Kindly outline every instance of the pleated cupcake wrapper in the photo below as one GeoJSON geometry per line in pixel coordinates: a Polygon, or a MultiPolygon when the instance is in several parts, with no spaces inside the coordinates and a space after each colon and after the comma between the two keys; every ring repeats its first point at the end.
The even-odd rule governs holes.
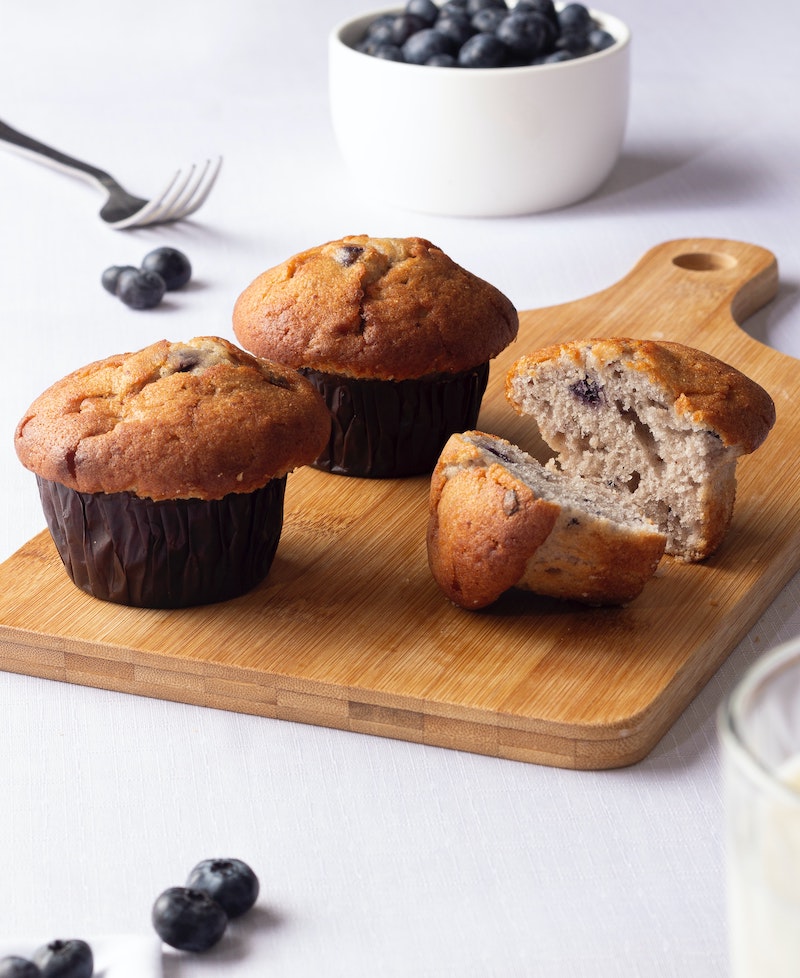
{"type": "Polygon", "coordinates": [[[489,364],[485,363],[467,371],[412,380],[394,381],[352,378],[306,369],[300,371],[320,391],[333,417],[331,436],[327,447],[314,463],[314,467],[336,474],[375,478],[403,477],[431,473],[443,446],[451,434],[475,427],[488,380],[489,364]]]}
{"type": "Polygon", "coordinates": [[[252,493],[228,495],[218,500],[183,499],[156,501],[137,497],[130,493],[82,493],[37,476],[40,495],[49,530],[69,576],[78,588],[97,598],[136,607],[175,608],[206,604],[246,594],[267,576],[275,555],[282,530],[286,478],[274,479],[252,493]]]}

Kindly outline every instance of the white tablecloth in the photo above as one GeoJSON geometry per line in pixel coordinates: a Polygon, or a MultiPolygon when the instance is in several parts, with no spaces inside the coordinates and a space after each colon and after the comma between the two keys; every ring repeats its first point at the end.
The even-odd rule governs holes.
{"type": "MultiPolygon", "coordinates": [[[[249,862],[262,878],[262,900],[214,952],[199,958],[169,953],[163,962],[166,976],[434,978],[702,978],[727,974],[716,705],[749,663],[769,647],[800,633],[800,579],[794,579],[647,759],[628,770],[571,772],[0,673],[0,835],[4,841],[5,893],[0,936],[76,937],[94,933],[149,934],[153,898],[206,856],[237,856],[249,862]]],[[[633,29],[633,89],[629,129],[622,159],[607,185],[593,199],[561,212],[515,219],[457,220],[407,213],[363,197],[337,157],[326,110],[326,35],[335,22],[365,10],[358,0],[107,2],[43,0],[7,6],[0,31],[0,119],[106,168],[137,190],[158,187],[176,166],[220,152],[226,157],[219,184],[193,223],[121,233],[98,221],[99,196],[85,184],[0,151],[0,320],[2,324],[0,560],[44,527],[32,477],[15,460],[11,433],[22,411],[47,384],[86,361],[161,339],[215,333],[232,338],[230,315],[234,297],[258,272],[303,248],[348,233],[425,236],[507,293],[521,310],[568,301],[617,282],[652,245],[678,237],[725,237],[755,242],[778,255],[782,283],[776,300],[746,323],[748,331],[784,352],[800,357],[800,207],[797,43],[800,14],[791,0],[659,4],[619,0],[613,8],[633,29]],[[99,274],[110,264],[135,263],[160,243],[183,248],[195,264],[194,283],[150,313],[134,313],[102,291],[99,274]]]]}

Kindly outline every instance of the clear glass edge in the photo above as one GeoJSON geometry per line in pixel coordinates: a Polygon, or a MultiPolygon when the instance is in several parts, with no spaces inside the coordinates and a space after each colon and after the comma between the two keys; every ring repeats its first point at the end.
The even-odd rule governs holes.
{"type": "Polygon", "coordinates": [[[735,714],[746,699],[771,675],[796,659],[800,661],[800,637],[779,645],[765,653],[750,667],[718,706],[716,722],[722,748],[745,775],[784,802],[800,808],[800,790],[795,789],[779,778],[758,760],[743,741],[736,727],[735,714]]]}

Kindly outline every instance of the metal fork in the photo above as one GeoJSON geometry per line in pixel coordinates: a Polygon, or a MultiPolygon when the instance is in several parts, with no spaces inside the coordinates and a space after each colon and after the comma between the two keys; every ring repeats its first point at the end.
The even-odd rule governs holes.
{"type": "Polygon", "coordinates": [[[178,170],[159,196],[147,200],[130,194],[107,172],[63,153],[20,132],[0,120],[0,141],[15,151],[52,167],[86,179],[107,193],[107,199],[100,212],[100,218],[116,230],[181,220],[193,213],[203,204],[211,190],[218,175],[223,158],[208,160],[201,166],[192,165],[187,172],[178,170]]]}

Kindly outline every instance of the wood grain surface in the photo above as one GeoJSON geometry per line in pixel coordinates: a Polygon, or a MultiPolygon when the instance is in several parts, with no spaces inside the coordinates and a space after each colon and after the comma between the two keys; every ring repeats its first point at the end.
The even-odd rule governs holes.
{"type": "Polygon", "coordinates": [[[675,340],[701,348],[740,368],[769,390],[777,405],[777,424],[763,447],[739,463],[739,490],[733,526],[720,552],[702,565],[685,565],[666,558],[642,595],[626,608],[592,610],[512,591],[486,612],[468,612],[452,606],[435,586],[425,560],[428,478],[382,481],[351,479],[304,469],[288,477],[284,534],[269,579],[244,598],[208,607],[176,611],[138,610],[107,604],[86,596],[69,582],[46,531],[38,535],[0,566],[0,668],[45,678],[567,768],[600,769],[631,764],[646,756],[800,566],[800,425],[794,405],[800,362],[763,346],[736,325],[775,296],[778,266],[771,252],[742,242],[693,238],[657,245],[618,284],[574,302],[522,314],[519,340],[494,362],[479,425],[543,456],[531,422],[516,416],[503,397],[504,375],[516,357],[555,340],[614,335],[675,340]]]}

